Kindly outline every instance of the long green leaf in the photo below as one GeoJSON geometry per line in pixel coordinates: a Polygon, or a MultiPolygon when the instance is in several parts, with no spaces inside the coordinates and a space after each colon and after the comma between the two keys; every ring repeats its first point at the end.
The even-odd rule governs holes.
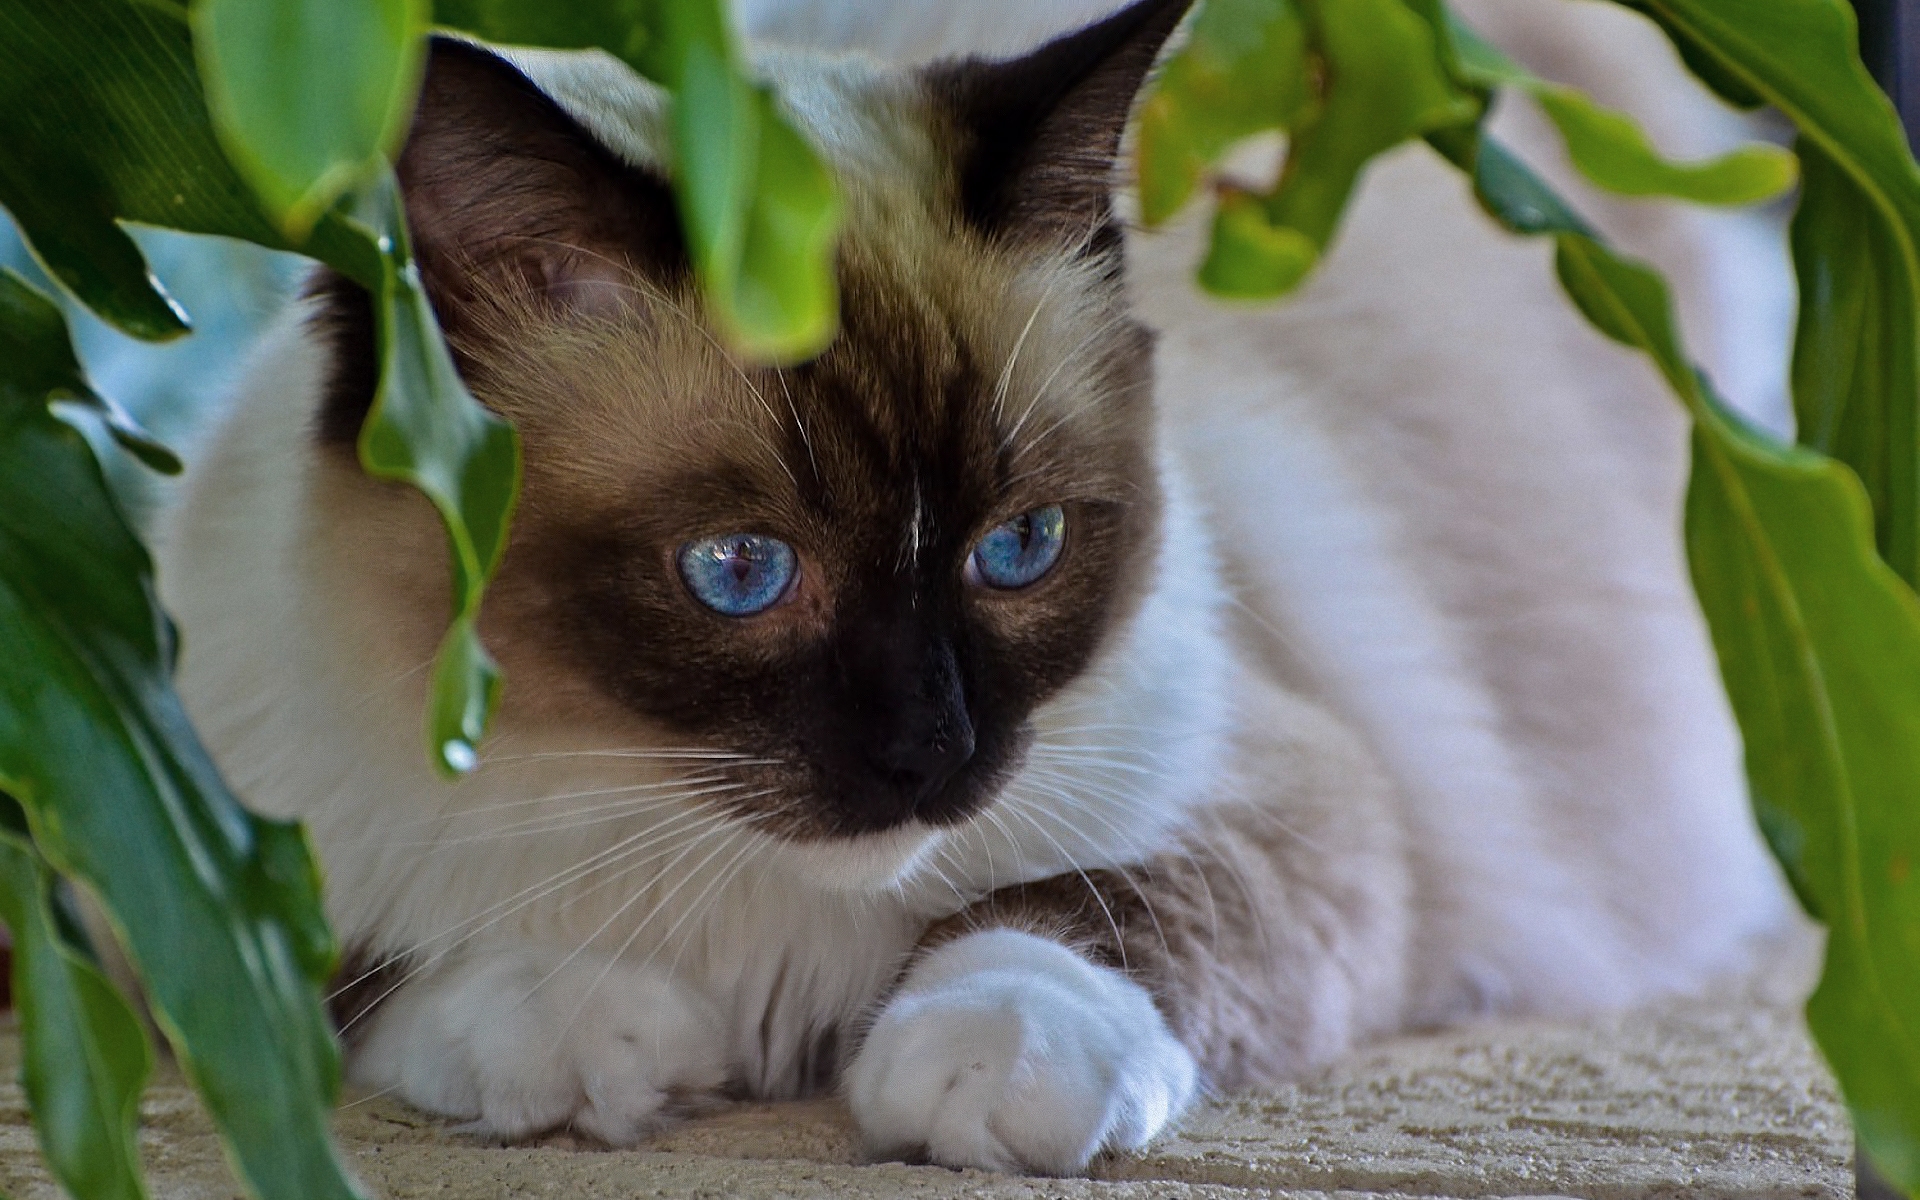
{"type": "Polygon", "coordinates": [[[747,77],[721,0],[585,0],[564,6],[511,0],[437,0],[434,13],[440,24],[496,42],[558,48],[603,47],[672,93],[673,181],[691,257],[718,325],[731,343],[753,358],[776,362],[803,360],[824,348],[838,326],[833,252],[841,211],[833,179],[808,143],[783,117],[771,92],[747,77]]]}
{"type": "Polygon", "coordinates": [[[54,916],[52,874],[26,835],[25,818],[13,801],[0,795],[0,920],[13,934],[13,996],[21,1037],[23,1086],[47,1165],[67,1193],[88,1200],[142,1200],[144,1195],[135,1135],[140,1095],[153,1060],[146,1034],[137,1016],[98,968],[67,943],[54,916]]]}
{"type": "Polygon", "coordinates": [[[1920,385],[1915,357],[1920,335],[1920,177],[1895,111],[1860,62],[1853,10],[1840,0],[1635,0],[1632,6],[1655,16],[1693,62],[1710,62],[1716,75],[1789,116],[1799,129],[1801,155],[1809,181],[1796,222],[1795,251],[1803,298],[1796,349],[1795,400],[1801,424],[1872,485],[1878,541],[1883,557],[1909,584],[1920,585],[1920,474],[1911,468],[1920,385]],[[1822,372],[1835,366],[1848,370],[1849,385],[1836,389],[1822,372]],[[1904,430],[1903,443],[1884,440],[1904,430]]]}
{"type": "MultiPolygon", "coordinates": [[[[0,196],[44,261],[61,259],[47,247],[87,247],[127,240],[116,219],[246,239],[277,249],[294,249],[224,155],[202,94],[185,8],[167,0],[0,0],[0,146],[0,196]],[[15,132],[29,133],[58,148],[59,156],[39,162],[14,157],[15,132]]],[[[454,577],[454,619],[435,670],[427,733],[436,764],[449,774],[469,766],[500,681],[472,629],[481,590],[497,562],[518,486],[518,451],[509,431],[477,405],[445,362],[445,351],[407,262],[403,219],[383,171],[361,190],[358,217],[336,210],[322,216],[299,250],[330,264],[373,293],[384,373],[372,421],[363,435],[363,462],[372,473],[413,482],[426,491],[447,524],[454,577]]],[[[148,326],[121,319],[145,286],[144,263],[129,281],[100,270],[60,274],[82,302],[134,334],[148,335],[148,326]]]]}
{"type": "Polygon", "coordinates": [[[400,192],[391,172],[385,172],[360,207],[360,221],[382,251],[375,295],[376,335],[382,358],[381,384],[359,440],[360,459],[371,474],[412,484],[432,501],[448,529],[454,570],[453,619],[436,659],[427,729],[438,764],[460,773],[475,765],[477,745],[499,696],[500,672],[479,643],[476,626],[483,590],[505,551],[508,515],[517,501],[520,449],[515,431],[467,397],[411,259],[400,192]]]}
{"type": "Polygon", "coordinates": [[[1849,463],[1859,473],[1873,506],[1879,547],[1889,562],[1910,572],[1920,567],[1920,510],[1912,501],[1920,492],[1920,361],[1916,360],[1917,301],[1920,294],[1902,269],[1898,239],[1856,182],[1813,141],[1801,139],[1806,181],[1792,224],[1793,257],[1800,288],[1800,312],[1793,359],[1792,386],[1800,442],[1849,463]]]}
{"type": "Polygon", "coordinates": [[[332,968],[333,947],[321,913],[316,872],[298,827],[253,817],[234,801],[194,736],[170,686],[172,631],[154,603],[147,556],[121,517],[85,438],[49,408],[52,401],[87,392],[56,309],[15,275],[0,272],[0,646],[0,787],[21,801],[37,847],[54,869],[98,895],[145,987],[154,1014],[219,1124],[244,1178],[257,1194],[277,1198],[355,1196],[328,1137],[327,1112],[338,1087],[338,1052],[316,990],[332,968]]]}
{"type": "Polygon", "coordinates": [[[403,140],[412,114],[422,62],[427,13],[425,0],[194,0],[192,11],[196,47],[211,113],[229,156],[291,240],[301,241],[337,198],[374,180],[403,140]]]}
{"type": "Polygon", "coordinates": [[[1797,161],[1791,152],[1771,145],[1751,144],[1702,162],[1673,163],[1658,152],[1638,124],[1624,114],[1604,108],[1578,90],[1539,79],[1455,19],[1449,29],[1463,77],[1480,87],[1510,86],[1529,94],[1548,116],[1560,134],[1572,162],[1594,185],[1629,196],[1666,196],[1712,205],[1745,205],[1777,195],[1794,184],[1797,161]]]}
{"type": "Polygon", "coordinates": [[[1920,806],[1911,801],[1920,772],[1920,602],[1875,552],[1871,507],[1857,477],[1846,466],[1811,451],[1780,445],[1749,429],[1711,394],[1680,348],[1665,284],[1652,271],[1616,257],[1576,220],[1542,219],[1548,190],[1495,143],[1441,140],[1447,154],[1471,172],[1483,204],[1513,230],[1554,235],[1558,277],[1581,310],[1601,332],[1649,355],[1695,419],[1686,531],[1692,573],[1743,737],[1757,817],[1803,903],[1829,930],[1825,970],[1808,1010],[1809,1024],[1841,1083],[1864,1143],[1887,1176],[1911,1191],[1920,1182],[1920,885],[1909,877],[1920,856],[1920,806]]]}

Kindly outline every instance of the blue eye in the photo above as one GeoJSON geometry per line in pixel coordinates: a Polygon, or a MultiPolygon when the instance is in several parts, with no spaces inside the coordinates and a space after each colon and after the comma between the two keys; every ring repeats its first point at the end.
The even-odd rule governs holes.
{"type": "Polygon", "coordinates": [[[1061,506],[1051,505],[1025,513],[991,530],[976,545],[967,563],[966,574],[970,581],[1005,590],[1024,588],[1036,582],[1048,572],[1058,560],[1064,546],[1065,518],[1061,506]]]}
{"type": "Polygon", "coordinates": [[[732,534],[689,542],[678,551],[678,567],[685,584],[699,601],[720,614],[735,617],[752,616],[775,606],[788,592],[797,573],[797,557],[790,545],[771,537],[753,534],[732,534]]]}

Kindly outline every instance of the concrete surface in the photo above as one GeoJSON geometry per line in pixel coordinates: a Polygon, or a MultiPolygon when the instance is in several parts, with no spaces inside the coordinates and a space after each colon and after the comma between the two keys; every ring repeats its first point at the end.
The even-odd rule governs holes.
{"type": "MultiPolygon", "coordinates": [[[[1796,1013],[1809,958],[1797,949],[1763,977],[1633,1012],[1582,1021],[1509,1021],[1387,1043],[1362,1052],[1321,1077],[1272,1092],[1217,1098],[1142,1154],[1100,1160],[1086,1180],[1023,1179],[900,1164],[863,1164],[844,1110],[834,1101],[742,1106],[674,1129],[640,1151],[608,1152],[556,1137],[530,1147],[481,1146],[385,1097],[343,1106],[336,1124],[345,1155],[376,1195],[394,1198],[613,1197],[968,1197],[1207,1198],[1564,1197],[1821,1197],[1851,1197],[1851,1135],[1844,1111],[1796,1013]]],[[[175,1071],[163,1067],[145,1101],[142,1138],[154,1200],[239,1197],[208,1124],[175,1071]]],[[[17,1043],[10,1023],[0,1033],[0,1190],[15,1200],[54,1200],[59,1194],[41,1169],[16,1076],[17,1043]]]]}

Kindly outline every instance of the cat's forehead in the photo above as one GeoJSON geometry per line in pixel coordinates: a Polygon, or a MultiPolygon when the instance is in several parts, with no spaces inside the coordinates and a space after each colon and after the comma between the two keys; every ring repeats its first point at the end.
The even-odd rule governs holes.
{"type": "Polygon", "coordinates": [[[681,529],[738,522],[782,529],[929,539],[940,529],[957,536],[1033,506],[1072,500],[1121,500],[1135,487],[1146,434],[1146,337],[1124,315],[1114,283],[1096,267],[1067,254],[1020,254],[899,212],[848,234],[840,253],[841,328],[824,354],[781,371],[743,364],[699,315],[697,296],[649,292],[623,320],[587,322],[532,321],[478,382],[485,399],[519,424],[527,440],[529,500],[602,507],[642,502],[681,529]]]}

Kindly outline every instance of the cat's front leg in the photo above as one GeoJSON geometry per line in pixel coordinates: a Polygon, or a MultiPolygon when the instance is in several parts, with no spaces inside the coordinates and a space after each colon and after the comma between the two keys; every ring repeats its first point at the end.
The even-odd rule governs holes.
{"type": "Polygon", "coordinates": [[[1119,972],[1093,963],[1056,941],[1012,928],[972,932],[935,948],[916,964],[878,1016],[848,1073],[847,1095],[868,1147],[881,1155],[924,1152],[939,1164],[1060,1174],[1079,1173],[1099,1151],[1137,1149],[1183,1111],[1196,1091],[1196,1065],[1143,988],[1119,972]]]}
{"type": "Polygon", "coordinates": [[[420,1109],[465,1121],[470,1132],[511,1141],[554,1129],[570,1128],[615,1146],[630,1145],[662,1127],[674,1114],[711,1100],[725,1081],[725,1031],[716,1008],[693,987],[658,970],[536,945],[519,945],[474,954],[425,970],[369,1015],[370,1024],[349,1051],[349,1077],[360,1086],[391,1091],[420,1109]]]}

